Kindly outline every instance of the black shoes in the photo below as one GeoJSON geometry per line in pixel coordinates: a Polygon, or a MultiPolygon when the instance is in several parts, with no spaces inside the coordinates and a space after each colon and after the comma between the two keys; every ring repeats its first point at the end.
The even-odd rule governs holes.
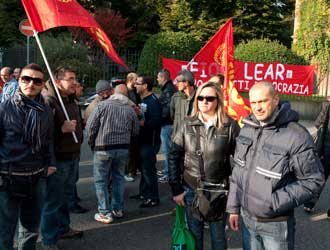
{"type": "Polygon", "coordinates": [[[89,210],[83,207],[78,204],[74,207],[69,209],[71,213],[81,214],[84,213],[88,212],[89,210]]]}
{"type": "Polygon", "coordinates": [[[140,205],[139,207],[141,208],[145,208],[154,207],[158,205],[159,203],[160,202],[155,200],[149,199],[145,199],[140,205]]]}
{"type": "Polygon", "coordinates": [[[327,219],[330,220],[330,207],[327,211],[327,219]]]}
{"type": "Polygon", "coordinates": [[[83,235],[83,231],[77,230],[75,230],[71,228],[70,227],[69,231],[60,235],[60,239],[66,239],[81,238],[83,235]]]}

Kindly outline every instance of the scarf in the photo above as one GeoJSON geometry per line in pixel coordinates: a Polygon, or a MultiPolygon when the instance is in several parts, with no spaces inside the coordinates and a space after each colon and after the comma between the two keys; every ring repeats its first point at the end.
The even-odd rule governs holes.
{"type": "Polygon", "coordinates": [[[23,142],[31,146],[33,154],[37,152],[40,152],[41,148],[41,134],[40,132],[41,128],[41,124],[40,113],[44,111],[44,102],[42,97],[39,93],[34,100],[26,96],[19,90],[15,93],[17,93],[17,97],[20,102],[23,106],[23,110],[25,114],[25,117],[23,127],[23,142]]]}

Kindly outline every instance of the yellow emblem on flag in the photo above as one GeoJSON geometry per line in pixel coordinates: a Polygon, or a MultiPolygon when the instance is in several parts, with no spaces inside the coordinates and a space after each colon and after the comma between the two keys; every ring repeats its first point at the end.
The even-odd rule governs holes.
{"type": "Polygon", "coordinates": [[[72,0],[58,0],[59,2],[66,3],[72,2],[72,0]]]}

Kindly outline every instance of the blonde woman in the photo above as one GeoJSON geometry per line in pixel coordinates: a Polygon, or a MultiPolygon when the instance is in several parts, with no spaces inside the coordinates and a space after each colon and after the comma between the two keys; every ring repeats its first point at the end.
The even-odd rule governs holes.
{"type": "MultiPolygon", "coordinates": [[[[229,156],[234,152],[235,142],[235,138],[239,132],[239,125],[225,114],[222,93],[217,83],[211,82],[207,82],[199,87],[196,92],[194,103],[194,110],[191,116],[186,118],[182,123],[179,130],[175,134],[172,147],[169,158],[169,183],[172,189],[173,197],[174,201],[179,205],[185,206],[187,222],[189,228],[196,238],[196,250],[203,250],[203,238],[204,220],[195,218],[191,210],[191,206],[194,198],[197,185],[197,181],[201,178],[199,155],[201,153],[203,159],[202,163],[204,171],[205,181],[213,183],[228,183],[228,178],[231,172],[229,161],[229,156]],[[184,160],[184,169],[180,169],[180,162],[184,160]],[[197,129],[201,132],[196,134],[197,129]]],[[[222,250],[227,249],[225,233],[226,215],[221,220],[209,223],[210,229],[212,250],[222,250]]]]}

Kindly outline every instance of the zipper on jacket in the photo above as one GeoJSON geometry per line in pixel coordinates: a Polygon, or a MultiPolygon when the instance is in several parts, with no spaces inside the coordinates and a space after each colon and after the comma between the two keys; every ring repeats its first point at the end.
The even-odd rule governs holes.
{"type": "Polygon", "coordinates": [[[259,141],[260,138],[263,131],[263,127],[260,127],[260,129],[257,136],[256,141],[254,148],[254,152],[252,156],[252,160],[248,167],[248,171],[246,179],[245,184],[244,200],[244,204],[247,209],[248,207],[248,202],[247,195],[245,194],[249,193],[249,182],[252,171],[253,173],[255,161],[258,147],[259,141]]]}

